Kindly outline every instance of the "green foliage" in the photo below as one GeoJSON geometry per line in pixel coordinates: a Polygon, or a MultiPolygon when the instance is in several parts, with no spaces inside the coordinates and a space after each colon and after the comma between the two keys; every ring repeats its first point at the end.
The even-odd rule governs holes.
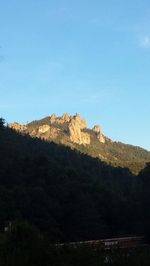
{"type": "Polygon", "coordinates": [[[145,235],[150,241],[150,212],[147,207],[150,203],[150,164],[147,164],[146,168],[142,170],[138,176],[134,176],[127,168],[115,167],[109,166],[105,163],[60,145],[44,142],[38,139],[33,139],[28,136],[23,136],[8,128],[1,131],[0,152],[0,226],[0,266],[43,266],[48,265],[59,266],[63,265],[68,266],[83,265],[90,266],[109,265],[116,266],[123,265],[149,266],[150,263],[149,246],[139,250],[114,250],[108,253],[98,249],[93,249],[86,247],[71,248],[67,245],[60,248],[53,244],[59,241],[73,241],[97,239],[101,238],[134,234],[145,235]],[[4,234],[4,227],[9,221],[13,222],[9,231],[4,234]]]}
{"type": "Polygon", "coordinates": [[[148,207],[150,204],[150,163],[148,163],[144,169],[140,172],[138,179],[139,184],[140,184],[139,198],[140,204],[140,209],[142,224],[144,224],[144,232],[149,241],[150,241],[150,211],[148,207]]]}
{"type": "Polygon", "coordinates": [[[3,241],[1,241],[0,248],[0,265],[3,266],[32,266],[36,265],[37,266],[41,266],[43,262],[46,257],[46,242],[44,242],[43,237],[41,237],[39,233],[34,227],[30,225],[26,222],[14,222],[16,223],[12,223],[11,230],[4,234],[3,232],[3,241]]]}
{"type": "Polygon", "coordinates": [[[150,249],[147,245],[147,247],[128,249],[122,249],[102,250],[100,246],[98,246],[95,248],[87,246],[77,245],[74,248],[69,245],[57,246],[58,245],[49,244],[47,240],[44,236],[39,235],[39,232],[33,227],[26,223],[17,222],[14,226],[15,230],[14,229],[8,234],[1,234],[0,251],[0,266],[46,266],[50,265],[57,266],[98,266],[103,266],[107,265],[112,266],[149,266],[150,260],[150,249]]]}
{"type": "Polygon", "coordinates": [[[144,178],[145,173],[149,177],[147,168],[141,172],[141,177],[132,175],[130,171],[126,168],[108,166],[107,164],[98,160],[70,149],[62,145],[57,145],[53,143],[48,143],[41,140],[21,135],[10,129],[6,128],[1,134],[0,149],[0,211],[1,209],[0,222],[1,228],[3,228],[6,222],[20,219],[25,220],[37,227],[40,231],[45,232],[51,242],[62,241],[97,239],[123,235],[138,234],[146,234],[146,220],[142,217],[150,217],[149,212],[145,207],[147,202],[149,202],[149,181],[148,177],[144,178]]]}
{"type": "Polygon", "coordinates": [[[136,184],[136,177],[133,176],[128,169],[114,168],[98,160],[74,151],[66,147],[52,143],[44,142],[38,139],[33,139],[27,136],[23,136],[8,128],[1,134],[0,151],[0,211],[1,209],[0,224],[2,225],[9,220],[24,219],[33,224],[42,231],[47,233],[51,241],[63,240],[61,241],[72,240],[95,239],[117,235],[134,233],[137,224],[135,210],[135,206],[139,204],[131,197],[134,193],[136,184]],[[130,214],[133,207],[132,216],[130,214]]]}
{"type": "Polygon", "coordinates": [[[106,265],[113,266],[134,266],[132,265],[141,266],[148,266],[150,262],[150,255],[149,251],[150,251],[149,247],[147,248],[136,249],[126,250],[117,249],[106,251],[102,251],[100,247],[93,249],[89,247],[87,247],[77,246],[76,249],[65,247],[60,250],[57,250],[56,253],[55,260],[53,265],[58,266],[64,265],[67,266],[84,266],[82,265],[91,266],[102,266],[106,265]]]}
{"type": "Polygon", "coordinates": [[[106,144],[100,143],[95,134],[92,130],[88,129],[83,130],[90,135],[91,141],[91,145],[79,145],[71,142],[69,137],[66,133],[68,128],[67,123],[60,124],[55,121],[52,125],[49,117],[45,117],[44,119],[38,120],[32,122],[27,125],[28,131],[30,134],[34,129],[35,133],[35,138],[38,132],[38,127],[46,124],[53,128],[59,129],[59,136],[55,139],[49,139],[49,141],[54,141],[59,144],[62,143],[67,146],[69,146],[80,152],[99,159],[104,161],[108,164],[117,167],[126,167],[130,169],[132,173],[137,175],[145,166],[146,163],[150,161],[150,152],[142,148],[131,145],[124,144],[120,142],[112,142],[110,139],[106,138],[106,144]]]}
{"type": "Polygon", "coordinates": [[[145,166],[146,162],[150,161],[150,152],[143,149],[142,148],[130,145],[124,144],[120,142],[112,142],[108,139],[105,144],[101,143],[100,143],[96,140],[94,136],[93,137],[91,143],[91,145],[83,146],[85,145],[80,145],[76,146],[76,149],[85,154],[87,154],[93,157],[96,157],[115,167],[125,167],[129,168],[132,172],[133,174],[137,175],[145,166]]]}

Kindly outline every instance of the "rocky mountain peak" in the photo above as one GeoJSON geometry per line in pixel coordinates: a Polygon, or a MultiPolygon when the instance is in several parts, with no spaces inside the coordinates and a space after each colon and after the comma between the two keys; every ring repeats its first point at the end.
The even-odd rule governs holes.
{"type": "Polygon", "coordinates": [[[99,125],[95,125],[92,130],[96,133],[99,134],[101,131],[101,127],[99,125]]]}
{"type": "Polygon", "coordinates": [[[49,118],[53,120],[53,122],[56,122],[58,124],[62,124],[66,123],[70,121],[70,116],[66,113],[65,113],[60,117],[56,117],[54,114],[52,118],[49,118]]]}
{"type": "Polygon", "coordinates": [[[144,167],[145,162],[149,161],[150,153],[138,147],[133,147],[130,145],[126,145],[119,142],[114,142],[110,139],[104,136],[102,130],[101,126],[96,124],[93,128],[87,128],[86,120],[82,118],[79,114],[71,115],[65,113],[58,117],[54,114],[43,118],[39,120],[35,120],[25,125],[20,124],[16,122],[8,124],[8,127],[12,129],[22,133],[24,135],[29,135],[34,138],[39,138],[46,141],[50,142],[52,141],[58,144],[62,144],[68,146],[81,152],[86,153],[91,156],[107,162],[113,165],[128,167],[135,173],[137,173],[137,169],[140,170],[144,167]],[[135,163],[137,159],[137,164],[135,169],[135,163]],[[132,164],[130,166],[130,160],[132,164]]]}
{"type": "Polygon", "coordinates": [[[84,129],[87,128],[86,120],[85,119],[81,119],[79,114],[77,114],[71,118],[71,123],[75,123],[79,128],[80,126],[80,129],[84,129]]]}
{"type": "Polygon", "coordinates": [[[59,137],[63,143],[63,138],[67,138],[73,143],[81,145],[81,144],[86,145],[90,145],[91,143],[91,138],[92,136],[90,132],[94,132],[95,136],[99,142],[104,143],[105,143],[105,138],[103,134],[99,125],[95,125],[92,130],[87,129],[87,124],[85,119],[82,119],[78,113],[72,116],[69,116],[68,113],[64,113],[62,116],[58,117],[54,114],[51,115],[51,116],[38,121],[34,121],[26,125],[22,125],[16,122],[12,123],[11,122],[8,126],[14,130],[29,134],[33,137],[38,137],[49,141],[50,140],[54,140],[59,137]]]}
{"type": "Polygon", "coordinates": [[[81,145],[82,144],[90,144],[90,135],[88,133],[84,132],[81,131],[86,128],[86,122],[85,120],[80,118],[79,114],[76,114],[76,115],[72,117],[70,121],[68,126],[70,138],[71,141],[73,142],[81,145]]]}
{"type": "Polygon", "coordinates": [[[101,127],[98,125],[96,125],[92,128],[94,129],[92,129],[95,134],[97,138],[101,143],[105,143],[106,140],[105,139],[104,135],[102,133],[101,127]]]}
{"type": "Polygon", "coordinates": [[[22,125],[16,122],[8,124],[8,127],[15,130],[19,132],[20,131],[24,131],[28,128],[27,127],[26,125],[22,125]]]}
{"type": "Polygon", "coordinates": [[[55,114],[52,114],[50,117],[50,123],[53,124],[56,120],[57,118],[55,114]]]}
{"type": "Polygon", "coordinates": [[[68,113],[64,113],[61,118],[64,122],[69,122],[70,120],[70,115],[69,117],[68,113]]]}

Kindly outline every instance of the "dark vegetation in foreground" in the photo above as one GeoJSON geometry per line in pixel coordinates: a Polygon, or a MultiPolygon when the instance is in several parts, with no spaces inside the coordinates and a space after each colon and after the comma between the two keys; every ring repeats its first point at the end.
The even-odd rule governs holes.
{"type": "Polygon", "coordinates": [[[29,136],[23,136],[8,128],[3,126],[3,121],[0,121],[0,225],[1,227],[1,232],[8,221],[24,220],[37,227],[51,242],[62,241],[72,241],[97,239],[114,237],[126,235],[144,235],[149,239],[150,231],[150,210],[146,207],[150,205],[150,166],[148,163],[144,170],[142,170],[138,176],[134,176],[127,168],[113,167],[109,166],[105,163],[98,160],[74,151],[64,146],[45,142],[39,139],[34,139],[29,136]]]}
{"type": "Polygon", "coordinates": [[[40,234],[38,230],[31,226],[27,223],[23,222],[13,223],[13,225],[10,232],[4,233],[0,235],[0,265],[3,266],[64,266],[102,266],[106,265],[111,266],[150,266],[150,247],[148,246],[137,248],[123,249],[119,249],[103,250],[99,245],[95,248],[78,245],[75,247],[71,247],[66,244],[65,246],[59,247],[53,244],[49,244],[49,242],[47,238],[40,234]]]}
{"type": "Polygon", "coordinates": [[[38,139],[33,139],[28,136],[23,136],[5,127],[0,119],[0,232],[0,266],[46,266],[50,265],[57,266],[74,266],[78,265],[101,266],[105,265],[116,266],[150,266],[150,250],[149,246],[138,249],[114,249],[107,251],[100,248],[93,249],[89,247],[78,246],[77,248],[72,248],[67,245],[58,248],[55,243],[59,241],[75,241],[93,239],[98,239],[116,236],[131,235],[137,234],[144,235],[149,241],[150,237],[150,209],[146,206],[150,206],[150,164],[147,164],[146,168],[142,170],[138,176],[134,176],[128,169],[116,168],[111,167],[100,161],[81,154],[61,145],[44,142],[38,139]],[[8,231],[4,233],[4,227],[11,221],[11,228],[8,227],[8,231]]]}

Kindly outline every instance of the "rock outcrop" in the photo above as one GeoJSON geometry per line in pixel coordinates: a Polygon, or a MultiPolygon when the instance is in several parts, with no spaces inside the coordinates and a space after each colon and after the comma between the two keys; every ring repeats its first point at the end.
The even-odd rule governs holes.
{"type": "Polygon", "coordinates": [[[105,138],[103,134],[102,133],[101,129],[99,125],[95,125],[92,130],[93,130],[93,131],[95,134],[97,138],[101,143],[105,143],[105,138]]]}
{"type": "Polygon", "coordinates": [[[50,122],[52,125],[55,121],[56,122],[57,117],[55,116],[57,115],[53,114],[50,116],[50,122]]]}
{"type": "Polygon", "coordinates": [[[69,122],[70,120],[70,115],[69,117],[68,113],[66,113],[62,115],[61,119],[65,122],[69,122]]]}
{"type": "Polygon", "coordinates": [[[41,132],[42,134],[45,133],[50,130],[50,126],[48,125],[42,125],[44,126],[40,126],[38,130],[40,134],[41,132]]]}
{"type": "Polygon", "coordinates": [[[51,126],[49,133],[49,137],[50,139],[54,139],[58,137],[60,133],[60,129],[56,128],[52,128],[51,126]]]}
{"type": "Polygon", "coordinates": [[[50,117],[50,124],[57,123],[58,124],[62,124],[66,123],[70,121],[70,116],[66,113],[65,113],[60,117],[58,117],[54,114],[53,113],[50,117]]]}
{"type": "MultiPolygon", "coordinates": [[[[87,129],[87,125],[85,120],[81,118],[79,114],[73,115],[75,116],[70,116],[66,113],[64,113],[61,117],[57,117],[54,113],[50,117],[45,119],[45,124],[43,124],[43,119],[41,121],[34,121],[26,125],[22,125],[18,123],[12,123],[8,125],[11,128],[21,132],[26,133],[33,137],[36,137],[44,139],[49,141],[54,140],[58,137],[61,142],[66,141],[81,145],[90,145],[92,141],[92,138],[90,138],[94,135],[90,133],[92,131],[87,129]]],[[[92,130],[95,134],[95,138],[101,143],[105,143],[106,140],[99,125],[95,125],[92,130]]]]}
{"type": "Polygon", "coordinates": [[[44,126],[40,126],[38,129],[38,133],[37,136],[42,138],[46,140],[55,139],[57,138],[60,132],[60,129],[53,127],[52,127],[48,125],[42,125],[44,126]]]}
{"type": "Polygon", "coordinates": [[[15,122],[13,123],[8,124],[8,127],[15,130],[19,132],[23,132],[26,131],[27,127],[27,126],[19,124],[20,123],[15,122]]]}
{"type": "Polygon", "coordinates": [[[80,145],[83,144],[88,144],[89,146],[90,142],[90,135],[88,133],[81,131],[86,128],[86,121],[81,119],[79,115],[78,114],[71,118],[71,119],[69,123],[68,127],[70,138],[70,140],[74,143],[76,143],[80,145]]]}
{"type": "Polygon", "coordinates": [[[66,113],[64,114],[60,117],[59,116],[56,120],[56,123],[61,124],[62,124],[66,123],[70,121],[70,116],[66,113]]]}

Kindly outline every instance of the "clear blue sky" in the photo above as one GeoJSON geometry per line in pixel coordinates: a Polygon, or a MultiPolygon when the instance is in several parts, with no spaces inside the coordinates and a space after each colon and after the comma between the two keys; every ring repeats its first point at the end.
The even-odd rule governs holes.
{"type": "Polygon", "coordinates": [[[141,146],[150,149],[150,125],[149,121],[150,111],[150,0],[144,0],[65,0],[61,1],[43,0],[6,0],[0,2],[0,115],[8,121],[18,121],[23,123],[55,113],[59,116],[65,112],[72,114],[77,112],[86,118],[89,128],[96,123],[101,125],[105,134],[112,139],[141,146]]]}

